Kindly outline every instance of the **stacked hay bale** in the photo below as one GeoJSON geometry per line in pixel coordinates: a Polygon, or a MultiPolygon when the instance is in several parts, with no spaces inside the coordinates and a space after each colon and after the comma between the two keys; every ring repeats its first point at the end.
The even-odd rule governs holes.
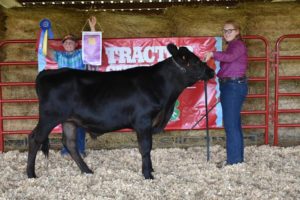
{"type": "MultiPolygon", "coordinates": [[[[70,9],[25,9],[0,9],[0,18],[5,19],[4,28],[0,26],[0,36],[3,35],[5,39],[36,39],[40,19],[47,18],[51,20],[55,38],[59,38],[68,33],[73,33],[80,38],[81,30],[87,30],[86,18],[92,15],[96,16],[98,21],[97,29],[103,31],[103,38],[151,37],[190,36],[221,36],[223,23],[226,19],[235,19],[241,23],[243,35],[262,35],[270,41],[270,48],[273,49],[277,38],[282,34],[300,33],[300,8],[299,3],[250,3],[237,5],[237,7],[228,9],[224,7],[207,6],[187,7],[181,6],[168,8],[164,14],[158,15],[134,15],[130,13],[88,12],[70,9]]],[[[154,146],[177,146],[182,147],[192,145],[200,145],[205,143],[204,131],[194,131],[190,132],[176,132],[165,134],[160,134],[155,136],[154,146]]],[[[89,141],[89,146],[95,148],[113,148],[117,146],[136,146],[135,138],[133,134],[115,133],[102,136],[98,141],[89,141]]],[[[1,68],[2,81],[33,81],[37,73],[36,66],[29,67],[21,66],[10,66],[1,68]]],[[[27,60],[36,61],[35,45],[13,45],[1,49],[7,53],[4,61],[27,60]]],[[[21,106],[16,104],[4,104],[4,114],[8,116],[15,115],[37,115],[37,104],[29,104],[21,106]]],[[[4,87],[3,92],[4,98],[36,98],[34,88],[26,87],[19,89],[15,87],[4,87]]],[[[4,125],[5,130],[26,129],[31,129],[36,125],[36,120],[23,122],[5,121],[4,125]]],[[[250,139],[245,142],[248,144],[263,144],[263,130],[251,131],[246,134],[250,139]]],[[[263,63],[259,62],[250,63],[248,73],[250,77],[264,76],[263,63]]],[[[263,46],[257,42],[247,42],[250,56],[264,56],[263,46]]],[[[248,99],[245,106],[245,110],[254,109],[264,109],[264,104],[263,100],[248,99]]],[[[284,53],[299,53],[299,41],[283,45],[284,53]]],[[[212,131],[213,144],[224,144],[224,131],[212,131]]],[[[251,115],[243,118],[243,124],[253,124],[264,120],[264,116],[251,115]]],[[[250,83],[250,93],[254,94],[263,93],[263,85],[259,83],[250,83]]],[[[298,71],[296,63],[290,62],[283,68],[294,74],[298,71]]],[[[286,105],[293,106],[300,103],[297,99],[292,103],[283,102],[280,106],[286,105]]],[[[290,83],[282,90],[289,90],[290,83]]],[[[297,89],[296,83],[291,88],[297,89]]],[[[58,147],[61,142],[57,141],[58,147]]]]}
{"type": "MultiPolygon", "coordinates": [[[[0,26],[0,39],[5,38],[4,36],[5,34],[5,27],[4,23],[1,23],[0,26]]],[[[1,22],[4,22],[6,19],[6,17],[2,9],[1,10],[1,5],[0,8],[0,18],[1,22]]],[[[5,56],[4,51],[3,52],[1,48],[0,51],[0,60],[4,60],[5,56]]]]}
{"type": "MultiPolygon", "coordinates": [[[[299,15],[300,11],[300,3],[274,3],[272,4],[247,4],[246,12],[249,17],[249,20],[247,24],[247,29],[249,30],[249,34],[255,35],[257,34],[266,37],[270,43],[270,50],[274,51],[277,39],[281,36],[287,34],[300,34],[300,19],[299,15]]],[[[289,129],[283,128],[285,129],[279,129],[280,141],[281,145],[299,144],[300,138],[299,130],[293,128],[289,129]]],[[[300,55],[300,39],[287,40],[280,45],[280,55],[300,55]]],[[[299,70],[299,61],[281,61],[279,69],[279,74],[292,76],[295,75],[300,75],[299,70]]],[[[295,98],[287,97],[281,97],[279,103],[279,108],[285,109],[299,108],[300,102],[300,98],[296,97],[295,98]]],[[[299,82],[290,80],[288,81],[280,81],[280,92],[300,92],[298,88],[299,82]]],[[[299,118],[300,114],[294,114],[282,115],[281,113],[279,121],[281,123],[300,123],[299,118]]],[[[273,69],[270,74],[271,79],[270,88],[271,100],[274,100],[274,78],[275,74],[273,69]]],[[[271,67],[274,67],[272,60],[271,67]]],[[[257,49],[253,48],[253,52],[257,49]]],[[[273,54],[271,58],[275,58],[273,54]]]]}
{"type": "Polygon", "coordinates": [[[166,9],[165,16],[174,23],[174,36],[222,36],[222,30],[223,24],[226,19],[236,19],[243,27],[247,22],[247,17],[244,13],[244,10],[235,8],[227,9],[226,7],[206,6],[191,7],[181,6],[173,7],[166,9]]]}

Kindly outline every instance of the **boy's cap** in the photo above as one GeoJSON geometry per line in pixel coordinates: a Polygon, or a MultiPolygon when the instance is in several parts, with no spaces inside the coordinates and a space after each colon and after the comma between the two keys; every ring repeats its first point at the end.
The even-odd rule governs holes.
{"type": "Polygon", "coordinates": [[[69,34],[65,36],[64,37],[62,41],[63,44],[66,40],[72,40],[76,42],[77,41],[76,37],[72,34],[69,34]]]}

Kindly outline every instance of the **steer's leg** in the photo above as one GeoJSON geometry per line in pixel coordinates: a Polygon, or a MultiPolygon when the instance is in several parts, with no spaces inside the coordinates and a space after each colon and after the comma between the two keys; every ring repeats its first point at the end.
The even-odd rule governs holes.
{"type": "MultiPolygon", "coordinates": [[[[55,126],[55,124],[53,123],[47,122],[40,120],[39,121],[37,125],[30,135],[28,137],[28,144],[29,148],[28,151],[27,170],[27,174],[28,178],[35,178],[37,177],[35,173],[35,166],[36,156],[38,151],[43,143],[48,142],[48,137],[51,131],[55,126]]],[[[43,152],[47,155],[49,153],[47,152],[43,152]]],[[[48,148],[45,150],[48,151],[48,148]]]]}
{"type": "Polygon", "coordinates": [[[80,155],[77,148],[76,147],[76,136],[77,138],[76,130],[77,126],[74,123],[70,122],[64,122],[63,125],[63,144],[69,151],[71,156],[78,166],[83,173],[93,173],[86,164],[80,155]]]}
{"type": "Polygon", "coordinates": [[[137,133],[137,137],[139,146],[139,150],[141,154],[142,158],[142,172],[146,180],[147,179],[152,179],[154,178],[152,174],[150,173],[153,171],[151,158],[152,142],[152,134],[150,130],[152,129],[148,128],[145,128],[147,129],[137,130],[136,128],[137,133]]]}
{"type": "Polygon", "coordinates": [[[37,127],[36,127],[28,137],[28,152],[27,169],[27,174],[28,178],[35,178],[37,177],[35,171],[35,162],[37,153],[41,145],[42,144],[37,144],[34,139],[34,137],[36,133],[37,127]]]}

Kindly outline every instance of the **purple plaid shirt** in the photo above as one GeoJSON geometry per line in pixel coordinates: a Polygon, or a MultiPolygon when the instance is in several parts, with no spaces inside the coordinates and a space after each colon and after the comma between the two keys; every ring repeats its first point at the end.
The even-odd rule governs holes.
{"type": "Polygon", "coordinates": [[[247,49],[243,41],[239,40],[234,40],[230,42],[229,41],[227,48],[224,52],[213,52],[213,58],[218,61],[220,61],[220,69],[217,75],[217,76],[222,78],[227,77],[241,77],[245,76],[248,63],[247,58],[248,57],[247,53],[247,49]]]}

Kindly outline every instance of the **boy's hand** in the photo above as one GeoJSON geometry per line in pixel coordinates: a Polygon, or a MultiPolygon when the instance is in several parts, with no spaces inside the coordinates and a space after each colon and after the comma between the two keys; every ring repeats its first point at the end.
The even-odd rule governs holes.
{"type": "Polygon", "coordinates": [[[91,16],[88,20],[91,31],[96,31],[95,27],[97,22],[97,20],[95,16],[91,16]]]}

